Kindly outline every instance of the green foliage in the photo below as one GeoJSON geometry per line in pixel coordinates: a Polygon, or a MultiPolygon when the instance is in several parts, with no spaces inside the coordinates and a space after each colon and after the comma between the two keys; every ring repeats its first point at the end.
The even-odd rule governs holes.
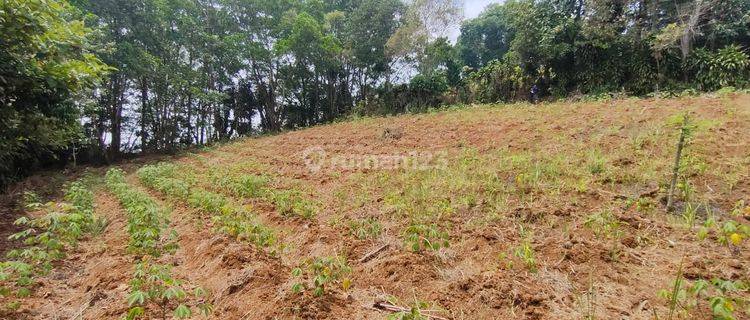
{"type": "Polygon", "coordinates": [[[449,238],[448,233],[440,230],[436,224],[431,224],[411,223],[403,232],[404,241],[406,246],[416,253],[426,249],[433,250],[437,250],[442,247],[449,248],[449,238]]]}
{"type": "Polygon", "coordinates": [[[220,214],[225,206],[227,206],[227,201],[224,196],[220,195],[220,194],[200,189],[193,189],[190,193],[188,197],[187,202],[191,207],[197,208],[205,212],[212,214],[220,214]]]}
{"type": "Polygon", "coordinates": [[[447,76],[442,72],[432,72],[428,74],[419,74],[412,78],[409,84],[409,93],[410,101],[406,103],[408,111],[413,112],[422,111],[429,107],[433,107],[438,106],[441,102],[442,94],[448,90],[449,88],[447,76]]]}
{"type": "Polygon", "coordinates": [[[317,213],[319,205],[313,201],[305,198],[301,192],[297,190],[275,190],[271,192],[271,202],[275,205],[278,212],[284,216],[296,216],[308,219],[313,218],[317,213]]]}
{"type": "Polygon", "coordinates": [[[513,57],[509,56],[502,60],[493,60],[475,72],[471,73],[468,78],[468,87],[472,98],[478,102],[489,103],[525,99],[528,90],[531,86],[531,77],[523,73],[522,68],[517,65],[513,57]]]}
{"type": "Polygon", "coordinates": [[[260,198],[266,195],[269,182],[269,178],[265,176],[249,174],[250,175],[236,175],[229,172],[220,172],[222,173],[212,174],[212,181],[220,188],[228,191],[232,194],[241,197],[260,198]]]}
{"type": "MultiPolygon", "coordinates": [[[[267,247],[275,245],[277,241],[274,230],[260,223],[255,215],[222,194],[205,190],[196,186],[197,177],[186,173],[185,169],[175,164],[160,163],[156,165],[144,166],[138,170],[138,176],[141,182],[148,187],[164,193],[180,201],[186,201],[188,205],[210,215],[217,230],[241,240],[245,240],[262,247],[267,247]]],[[[231,193],[243,194],[248,195],[257,193],[263,195],[269,194],[264,187],[267,183],[265,179],[261,179],[256,176],[228,176],[214,175],[211,180],[218,183],[218,187],[225,188],[231,193]]],[[[299,212],[304,212],[302,208],[298,208],[299,212]]]]}
{"type": "Polygon", "coordinates": [[[695,75],[696,81],[700,85],[701,89],[710,91],[730,86],[739,87],[746,85],[750,75],[750,58],[738,45],[731,45],[713,52],[700,48],[695,50],[690,61],[690,69],[695,75]]]}
{"type": "Polygon", "coordinates": [[[674,281],[673,287],[671,291],[663,290],[659,291],[658,295],[663,298],[670,301],[670,319],[673,313],[683,314],[687,316],[699,311],[695,309],[702,303],[707,304],[713,316],[713,319],[722,320],[730,320],[741,319],[750,315],[750,302],[743,295],[750,292],[750,287],[744,282],[740,280],[736,281],[714,278],[709,281],[701,279],[691,282],[682,278],[681,274],[678,274],[678,278],[674,281]]]}
{"type": "Polygon", "coordinates": [[[36,217],[21,217],[16,220],[15,224],[25,229],[10,236],[9,240],[19,240],[23,242],[24,246],[18,249],[9,250],[7,257],[12,260],[0,262],[0,293],[7,296],[11,291],[11,287],[16,287],[16,297],[24,297],[30,295],[30,288],[34,283],[34,278],[47,274],[52,270],[54,262],[64,258],[66,251],[75,246],[80,239],[93,232],[96,225],[103,222],[94,215],[94,196],[89,187],[79,180],[67,185],[63,202],[51,202],[44,204],[35,202],[39,198],[28,196],[26,206],[41,211],[43,215],[36,217]]]}
{"type": "Polygon", "coordinates": [[[208,316],[212,313],[213,307],[210,303],[206,302],[206,292],[198,286],[191,291],[186,289],[186,285],[178,279],[173,278],[171,271],[171,266],[159,264],[145,260],[136,264],[134,273],[130,283],[130,293],[127,298],[129,309],[126,319],[136,319],[145,318],[150,307],[156,310],[153,315],[160,314],[162,319],[166,319],[168,313],[172,313],[174,317],[180,319],[193,317],[193,308],[203,315],[208,316]],[[186,303],[194,301],[194,308],[189,307],[186,303]]]}
{"type": "Polygon", "coordinates": [[[729,247],[733,252],[737,253],[741,245],[745,239],[750,238],[750,226],[746,224],[742,224],[732,220],[728,220],[722,223],[717,222],[714,217],[709,217],[697,231],[697,236],[699,240],[704,240],[711,234],[715,235],[716,241],[720,244],[729,247]]]}
{"type": "Polygon", "coordinates": [[[0,171],[0,187],[52,158],[70,144],[81,140],[81,129],[78,117],[81,113],[80,107],[75,104],[75,97],[92,88],[109,69],[95,54],[94,42],[95,32],[84,25],[82,13],[64,0],[5,0],[0,3],[0,34],[4,35],[0,50],[0,78],[2,85],[0,92],[0,171]]]}
{"type": "Polygon", "coordinates": [[[349,221],[349,225],[350,233],[359,239],[377,238],[381,234],[382,228],[381,224],[376,218],[372,217],[368,217],[368,218],[349,221]]]}
{"type": "MultiPolygon", "coordinates": [[[[130,236],[128,249],[137,254],[158,256],[165,250],[169,251],[174,250],[176,243],[162,242],[163,231],[168,225],[167,219],[168,211],[161,207],[146,193],[137,189],[130,185],[125,181],[124,172],[116,168],[112,168],[106,174],[106,184],[109,189],[117,198],[128,214],[128,219],[127,230],[130,236]]],[[[173,230],[169,235],[170,240],[174,240],[176,236],[173,230]]]]}
{"type": "Polygon", "coordinates": [[[401,311],[390,314],[386,319],[389,320],[428,320],[431,318],[422,314],[422,310],[428,309],[430,307],[428,303],[419,301],[410,307],[408,311],[401,311]]]}
{"type": "Polygon", "coordinates": [[[584,222],[584,226],[593,230],[596,236],[609,239],[614,238],[619,238],[622,234],[622,230],[619,229],[622,223],[610,210],[605,210],[593,214],[587,217],[586,221],[584,222]]]}
{"type": "Polygon", "coordinates": [[[192,184],[192,177],[185,176],[185,172],[179,172],[180,168],[176,165],[170,163],[162,162],[155,165],[150,165],[144,166],[138,170],[137,174],[141,182],[148,187],[159,191],[176,198],[183,199],[187,199],[190,194],[190,188],[192,184]],[[177,179],[178,176],[183,178],[177,179]]]}
{"type": "MultiPolygon", "coordinates": [[[[130,237],[129,249],[140,257],[140,261],[136,264],[134,273],[130,283],[130,293],[127,298],[129,308],[126,319],[152,318],[159,313],[161,318],[166,319],[168,313],[172,313],[176,318],[190,318],[193,314],[192,309],[185,302],[196,301],[195,308],[208,317],[212,310],[211,304],[205,302],[205,293],[203,289],[197,287],[191,294],[185,289],[186,285],[180,280],[173,277],[171,271],[171,266],[156,263],[154,259],[166,253],[173,253],[177,248],[177,234],[173,229],[165,238],[165,230],[168,226],[167,211],[159,206],[148,194],[133,187],[126,182],[124,172],[114,167],[106,173],[106,184],[110,191],[115,195],[128,214],[128,223],[127,230],[130,237]]],[[[149,181],[158,184],[155,177],[151,173],[143,175],[149,181]]]]}
{"type": "Polygon", "coordinates": [[[607,168],[607,161],[603,154],[598,150],[593,150],[589,152],[588,157],[587,164],[587,168],[590,173],[594,175],[601,174],[605,172],[607,168]]]}
{"type": "Polygon", "coordinates": [[[292,270],[292,274],[297,280],[292,287],[293,293],[300,293],[306,289],[313,290],[313,295],[317,297],[321,296],[331,290],[331,286],[336,285],[340,285],[345,292],[351,287],[351,280],[347,277],[351,272],[351,268],[348,266],[346,258],[341,256],[334,256],[332,257],[317,257],[313,259],[309,259],[296,268],[292,270]]]}
{"type": "Polygon", "coordinates": [[[513,255],[521,260],[530,272],[535,273],[537,272],[537,263],[535,257],[534,249],[531,242],[533,236],[530,231],[520,227],[520,232],[522,239],[522,243],[513,250],[513,255]]]}

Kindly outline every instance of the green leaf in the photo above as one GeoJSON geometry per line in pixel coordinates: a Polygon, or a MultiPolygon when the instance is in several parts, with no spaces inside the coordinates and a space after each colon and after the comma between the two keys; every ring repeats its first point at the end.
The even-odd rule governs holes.
{"type": "Polygon", "coordinates": [[[146,298],[146,293],[142,291],[138,290],[136,290],[130,294],[127,300],[129,306],[137,305],[141,305],[145,302],[146,298]]]}
{"type": "Polygon", "coordinates": [[[192,316],[192,312],[189,307],[183,304],[180,304],[174,311],[174,315],[176,318],[183,319],[188,318],[192,316]]]}

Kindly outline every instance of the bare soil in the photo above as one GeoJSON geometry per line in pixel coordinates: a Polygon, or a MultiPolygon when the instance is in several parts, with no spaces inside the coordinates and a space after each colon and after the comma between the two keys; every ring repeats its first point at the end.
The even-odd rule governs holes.
{"type": "MultiPolygon", "coordinates": [[[[671,99],[631,99],[614,101],[497,106],[475,106],[426,114],[357,119],[271,136],[244,139],[192,155],[170,159],[198,172],[250,162],[244,172],[274,175],[277,181],[293,181],[322,204],[313,220],[283,217],[272,206],[250,199],[238,199],[252,206],[264,222],[278,231],[287,249],[277,255],[212,231],[210,219],[199,217],[184,203],[174,202],[158,192],[148,191],[171,210],[171,226],[179,235],[179,250],[168,258],[177,276],[209,290],[215,309],[211,319],[383,319],[390,313],[372,308],[374,303],[393,297],[406,308],[416,300],[430,303],[430,314],[450,319],[580,319],[592,315],[599,319],[666,319],[669,304],[656,293],[670,288],[682,260],[687,280],[719,278],[746,281],[750,280],[750,238],[733,250],[717,242],[714,234],[704,241],[696,239],[696,228],[687,228],[679,215],[665,213],[663,204],[678,132],[667,120],[686,111],[699,123],[711,123],[694,135],[689,152],[708,168],[690,178],[696,194],[719,218],[748,224],[746,217],[729,215],[740,200],[750,206],[750,95],[735,94],[671,99]],[[474,205],[456,205],[453,214],[444,218],[451,246],[435,251],[413,252],[403,244],[402,230],[409,222],[386,204],[389,194],[408,187],[408,170],[360,168],[309,170],[303,155],[311,146],[330,155],[403,155],[415,152],[439,154],[452,163],[470,150],[486,160],[476,170],[497,170],[499,177],[514,180],[495,161],[497,152],[529,155],[541,159],[557,157],[585,168],[588,151],[599,150],[606,160],[607,176],[593,175],[586,190],[573,191],[573,173],[561,172],[553,185],[562,187],[534,191],[531,198],[509,194],[505,207],[493,208],[482,198],[474,205]],[[334,288],[322,297],[291,293],[292,269],[308,257],[345,255],[352,270],[352,289],[334,288]],[[601,236],[586,223],[592,214],[607,209],[617,218],[619,236],[601,236]],[[374,239],[359,239],[350,233],[347,221],[376,216],[384,232],[374,239]],[[519,225],[531,231],[537,271],[528,270],[512,253],[523,240],[519,225]],[[650,199],[654,208],[643,210],[621,198],[650,199]],[[386,244],[386,248],[363,263],[360,258],[386,244]],[[406,180],[407,184],[387,184],[406,180]]],[[[127,253],[126,213],[104,188],[96,195],[96,212],[111,221],[102,235],[86,239],[47,276],[9,319],[121,319],[127,311],[126,298],[134,257],[127,253]]],[[[9,206],[3,208],[1,252],[14,245],[4,240],[12,230],[8,217],[14,212],[9,206]]],[[[712,319],[706,303],[700,303],[688,316],[693,319],[712,319]]],[[[453,203],[467,194],[444,194],[453,203]]],[[[126,170],[133,173],[138,164],[125,165],[126,170]]]]}

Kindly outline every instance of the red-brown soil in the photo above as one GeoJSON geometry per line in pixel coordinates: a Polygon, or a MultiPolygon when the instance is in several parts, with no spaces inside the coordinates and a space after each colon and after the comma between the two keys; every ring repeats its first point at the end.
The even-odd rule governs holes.
{"type": "MultiPolygon", "coordinates": [[[[155,191],[147,191],[161,203],[172,208],[171,225],[179,235],[179,250],[164,259],[173,265],[176,276],[210,291],[214,319],[384,319],[389,313],[371,308],[374,303],[393,296],[405,308],[417,300],[429,303],[430,314],[450,319],[581,319],[589,315],[604,319],[666,319],[669,303],[656,293],[671,286],[682,260],[686,280],[719,278],[750,281],[750,238],[733,250],[717,242],[713,234],[703,242],[696,238],[697,227],[689,229],[678,215],[664,213],[664,202],[678,132],[667,120],[688,110],[694,120],[702,124],[688,148],[707,168],[690,177],[697,199],[709,204],[718,218],[748,224],[747,219],[728,215],[740,200],[750,206],[750,95],[735,94],[673,99],[632,99],[600,102],[470,107],[427,114],[358,119],[260,138],[248,138],[192,155],[169,159],[199,172],[251,162],[240,169],[244,172],[273,175],[277,184],[297,184],[322,205],[313,219],[281,217],[270,204],[252,199],[236,199],[253,207],[265,224],[274,228],[287,248],[277,255],[212,231],[210,219],[155,191]],[[502,154],[563,161],[558,174],[524,197],[506,193],[504,206],[494,207],[482,195],[474,205],[462,205],[460,200],[472,193],[440,193],[452,188],[432,184],[435,195],[455,204],[453,213],[440,219],[449,235],[450,246],[436,251],[412,252],[403,243],[402,231],[409,222],[387,205],[389,195],[405,193],[412,183],[435,181],[409,176],[409,169],[335,169],[309,170],[302,155],[311,146],[332,155],[397,155],[431,151],[454,163],[469,150],[482,159],[475,170],[491,172],[512,182],[515,174],[501,167],[502,154]],[[305,258],[345,254],[352,269],[352,287],[346,293],[337,287],[321,297],[291,293],[292,271],[305,258]],[[374,239],[359,239],[350,234],[347,221],[372,216],[382,223],[383,233],[374,239]],[[592,214],[609,209],[618,223],[618,236],[601,236],[586,223],[592,214]],[[529,230],[537,267],[534,273],[512,253],[524,241],[518,226],[529,230]],[[607,175],[588,175],[586,155],[597,149],[606,160],[607,175]],[[654,207],[643,211],[621,199],[640,195],[650,200],[654,207]],[[576,191],[572,186],[583,171],[589,187],[576,191]],[[359,258],[385,244],[387,248],[364,263],[359,258]]],[[[96,195],[96,212],[111,221],[102,235],[85,239],[46,277],[10,318],[49,319],[121,319],[127,311],[126,296],[134,258],[127,253],[126,213],[103,187],[96,195]]],[[[695,319],[711,319],[706,301],[684,316],[695,319]]],[[[138,166],[133,164],[123,166],[131,174],[138,166]]],[[[456,180],[472,170],[456,171],[456,180]]],[[[129,182],[138,186],[138,179],[130,175],[129,182]]]]}

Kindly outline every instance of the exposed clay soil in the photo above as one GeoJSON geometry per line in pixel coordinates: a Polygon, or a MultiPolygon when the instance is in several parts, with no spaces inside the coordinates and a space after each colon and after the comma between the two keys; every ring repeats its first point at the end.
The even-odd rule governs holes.
{"type": "MultiPolygon", "coordinates": [[[[404,307],[416,300],[428,302],[433,314],[450,319],[581,319],[591,313],[598,319],[639,319],[666,318],[668,304],[656,292],[669,288],[683,259],[685,279],[719,278],[748,281],[750,276],[750,240],[733,251],[711,239],[696,241],[695,230],[683,226],[679,217],[664,213],[664,185],[668,180],[676,134],[666,123],[667,118],[687,110],[695,118],[716,123],[696,136],[692,149],[710,169],[690,179],[701,198],[711,205],[722,219],[733,219],[746,224],[750,221],[728,215],[738,201],[750,202],[750,95],[654,100],[636,99],[589,103],[497,106],[478,106],[429,114],[359,119],[265,137],[244,139],[194,155],[169,158],[199,172],[250,161],[258,164],[243,170],[252,173],[266,173],[301,184],[322,206],[313,220],[281,217],[272,206],[249,199],[238,199],[252,205],[264,223],[279,231],[279,238],[289,248],[277,255],[212,231],[210,219],[197,215],[183,203],[174,202],[156,191],[148,191],[160,202],[172,208],[171,225],[179,235],[179,250],[164,260],[174,266],[175,275],[209,290],[214,308],[213,319],[384,319],[389,313],[371,308],[374,302],[395,296],[404,307]],[[382,198],[398,186],[373,183],[383,170],[357,168],[310,171],[302,155],[311,146],[330,155],[390,155],[414,152],[443,152],[450,162],[469,148],[481,156],[498,151],[577,158],[589,148],[603,151],[614,179],[594,182],[586,192],[537,193],[531,201],[509,198],[506,208],[497,209],[500,219],[484,219],[493,211],[480,200],[477,206],[456,206],[455,213],[445,219],[449,234],[450,248],[416,253],[405,248],[400,234],[406,222],[390,213],[382,198]],[[291,271],[304,258],[344,254],[353,270],[350,290],[333,289],[322,298],[291,293],[291,271]],[[512,253],[522,240],[518,225],[531,229],[537,269],[534,273],[516,260],[511,268],[499,256],[512,253]],[[603,208],[614,208],[621,236],[601,237],[585,224],[587,217],[603,208]],[[376,216],[383,226],[383,233],[375,239],[359,239],[351,235],[345,220],[376,216]],[[621,197],[641,194],[655,188],[659,191],[647,195],[656,206],[646,213],[622,202],[621,197]],[[653,134],[644,143],[645,154],[630,153],[626,147],[643,133],[653,134]],[[650,163],[657,163],[653,179],[627,178],[644,172],[650,163]],[[385,244],[387,248],[364,263],[359,258],[385,244]],[[725,187],[731,177],[734,186],[725,187]]],[[[96,213],[111,221],[102,235],[85,239],[47,276],[9,319],[121,319],[127,311],[126,297],[134,259],[127,251],[126,214],[113,196],[103,188],[96,193],[96,213]]],[[[690,314],[690,318],[711,319],[705,302],[690,314]]],[[[122,166],[131,174],[138,167],[133,163],[122,166]]],[[[18,244],[3,241],[1,251],[18,244]]],[[[3,207],[3,221],[13,209],[3,207]]],[[[140,188],[137,178],[130,176],[128,181],[140,188]]]]}

